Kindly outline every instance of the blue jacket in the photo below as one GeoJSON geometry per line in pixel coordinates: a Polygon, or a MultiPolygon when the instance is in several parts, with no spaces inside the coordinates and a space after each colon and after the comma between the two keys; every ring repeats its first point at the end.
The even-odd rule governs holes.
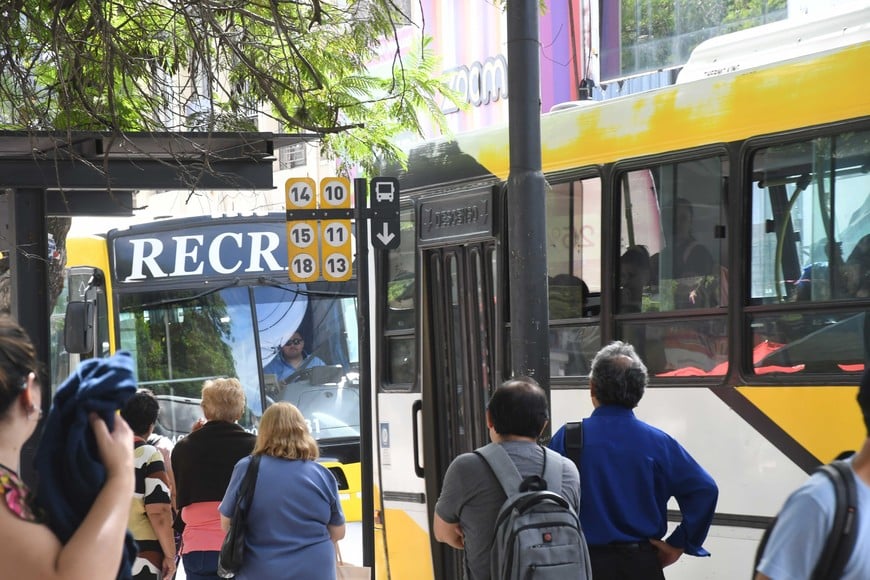
{"type": "MultiPolygon", "coordinates": [[[[136,391],[133,360],[129,352],[120,351],[111,357],[102,359],[90,359],[81,363],[59,388],[54,398],[35,457],[35,466],[38,476],[36,503],[48,518],[47,523],[62,543],[66,544],[89,512],[106,480],[106,471],[100,459],[94,435],[89,423],[89,412],[97,412],[106,422],[111,432],[114,426],[115,414],[136,391]]],[[[125,551],[118,574],[118,579],[132,578],[132,566],[138,550],[132,536],[128,531],[125,542],[125,551]]]]}

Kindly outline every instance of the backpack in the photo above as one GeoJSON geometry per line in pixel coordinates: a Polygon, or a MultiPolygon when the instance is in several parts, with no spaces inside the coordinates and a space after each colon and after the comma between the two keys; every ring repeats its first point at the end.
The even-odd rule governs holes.
{"type": "MultiPolygon", "coordinates": [[[[835,580],[840,579],[851,554],[857,537],[857,491],[852,471],[848,463],[843,461],[834,461],[815,470],[820,471],[830,479],[835,489],[836,507],[832,526],[818,561],[812,573],[811,580],[835,580]]],[[[764,553],[765,548],[778,517],[775,517],[766,528],[756,552],[753,570],[753,578],[764,553]]]]}
{"type": "Polygon", "coordinates": [[[508,497],[499,510],[495,525],[495,534],[490,556],[490,580],[561,580],[566,578],[585,580],[592,578],[588,549],[581,528],[579,517],[564,497],[560,496],[562,477],[561,456],[544,447],[544,466],[541,477],[532,476],[523,480],[512,460],[501,445],[492,443],[475,451],[489,466],[508,497]]]}

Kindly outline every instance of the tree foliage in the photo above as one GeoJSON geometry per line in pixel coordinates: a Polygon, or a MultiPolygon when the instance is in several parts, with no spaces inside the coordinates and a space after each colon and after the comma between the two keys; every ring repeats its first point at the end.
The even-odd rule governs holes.
{"type": "Polygon", "coordinates": [[[0,14],[0,128],[18,130],[94,130],[123,133],[132,131],[257,130],[253,121],[258,110],[273,118],[283,132],[311,132],[324,134],[324,147],[346,160],[367,165],[375,158],[401,158],[401,152],[392,145],[397,133],[421,130],[421,114],[443,122],[435,98],[448,92],[438,77],[426,40],[418,34],[414,54],[402,54],[399,48],[400,29],[412,23],[393,0],[25,0],[13,0],[0,14]],[[369,63],[385,56],[388,63],[383,77],[368,73],[369,63]]]}
{"type": "MultiPolygon", "coordinates": [[[[443,130],[447,129],[438,103],[439,95],[459,103],[441,79],[427,40],[416,27],[412,48],[402,52],[399,39],[412,24],[395,0],[0,0],[0,130],[31,131],[98,131],[118,135],[128,132],[244,131],[311,132],[322,135],[322,149],[341,162],[370,169],[383,160],[404,163],[404,152],[395,145],[396,136],[409,132],[421,134],[425,118],[443,130]],[[375,75],[368,66],[376,60],[386,63],[375,75]],[[263,115],[272,120],[271,126],[257,126],[263,115]]],[[[0,260],[0,311],[8,310],[8,261],[0,260]]],[[[47,224],[59,246],[65,242],[66,225],[47,224]]]]}

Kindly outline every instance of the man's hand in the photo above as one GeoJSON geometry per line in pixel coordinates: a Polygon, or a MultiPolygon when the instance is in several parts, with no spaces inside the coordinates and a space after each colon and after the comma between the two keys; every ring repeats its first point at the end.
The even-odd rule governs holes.
{"type": "Polygon", "coordinates": [[[445,521],[436,513],[434,519],[434,534],[436,539],[440,542],[445,543],[457,549],[464,550],[464,535],[459,523],[449,523],[445,521]]]}
{"type": "Polygon", "coordinates": [[[656,548],[658,558],[662,568],[664,568],[676,562],[682,555],[684,551],[683,549],[675,547],[663,541],[656,539],[649,539],[650,543],[656,548]]]}

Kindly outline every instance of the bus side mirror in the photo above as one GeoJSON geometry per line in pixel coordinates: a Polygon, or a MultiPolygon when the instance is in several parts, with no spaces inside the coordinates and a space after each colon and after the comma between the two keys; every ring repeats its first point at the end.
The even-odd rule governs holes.
{"type": "Polygon", "coordinates": [[[70,353],[79,354],[94,352],[94,336],[93,325],[95,306],[94,302],[84,301],[72,301],[67,304],[64,326],[64,342],[66,351],[70,353]]]}

